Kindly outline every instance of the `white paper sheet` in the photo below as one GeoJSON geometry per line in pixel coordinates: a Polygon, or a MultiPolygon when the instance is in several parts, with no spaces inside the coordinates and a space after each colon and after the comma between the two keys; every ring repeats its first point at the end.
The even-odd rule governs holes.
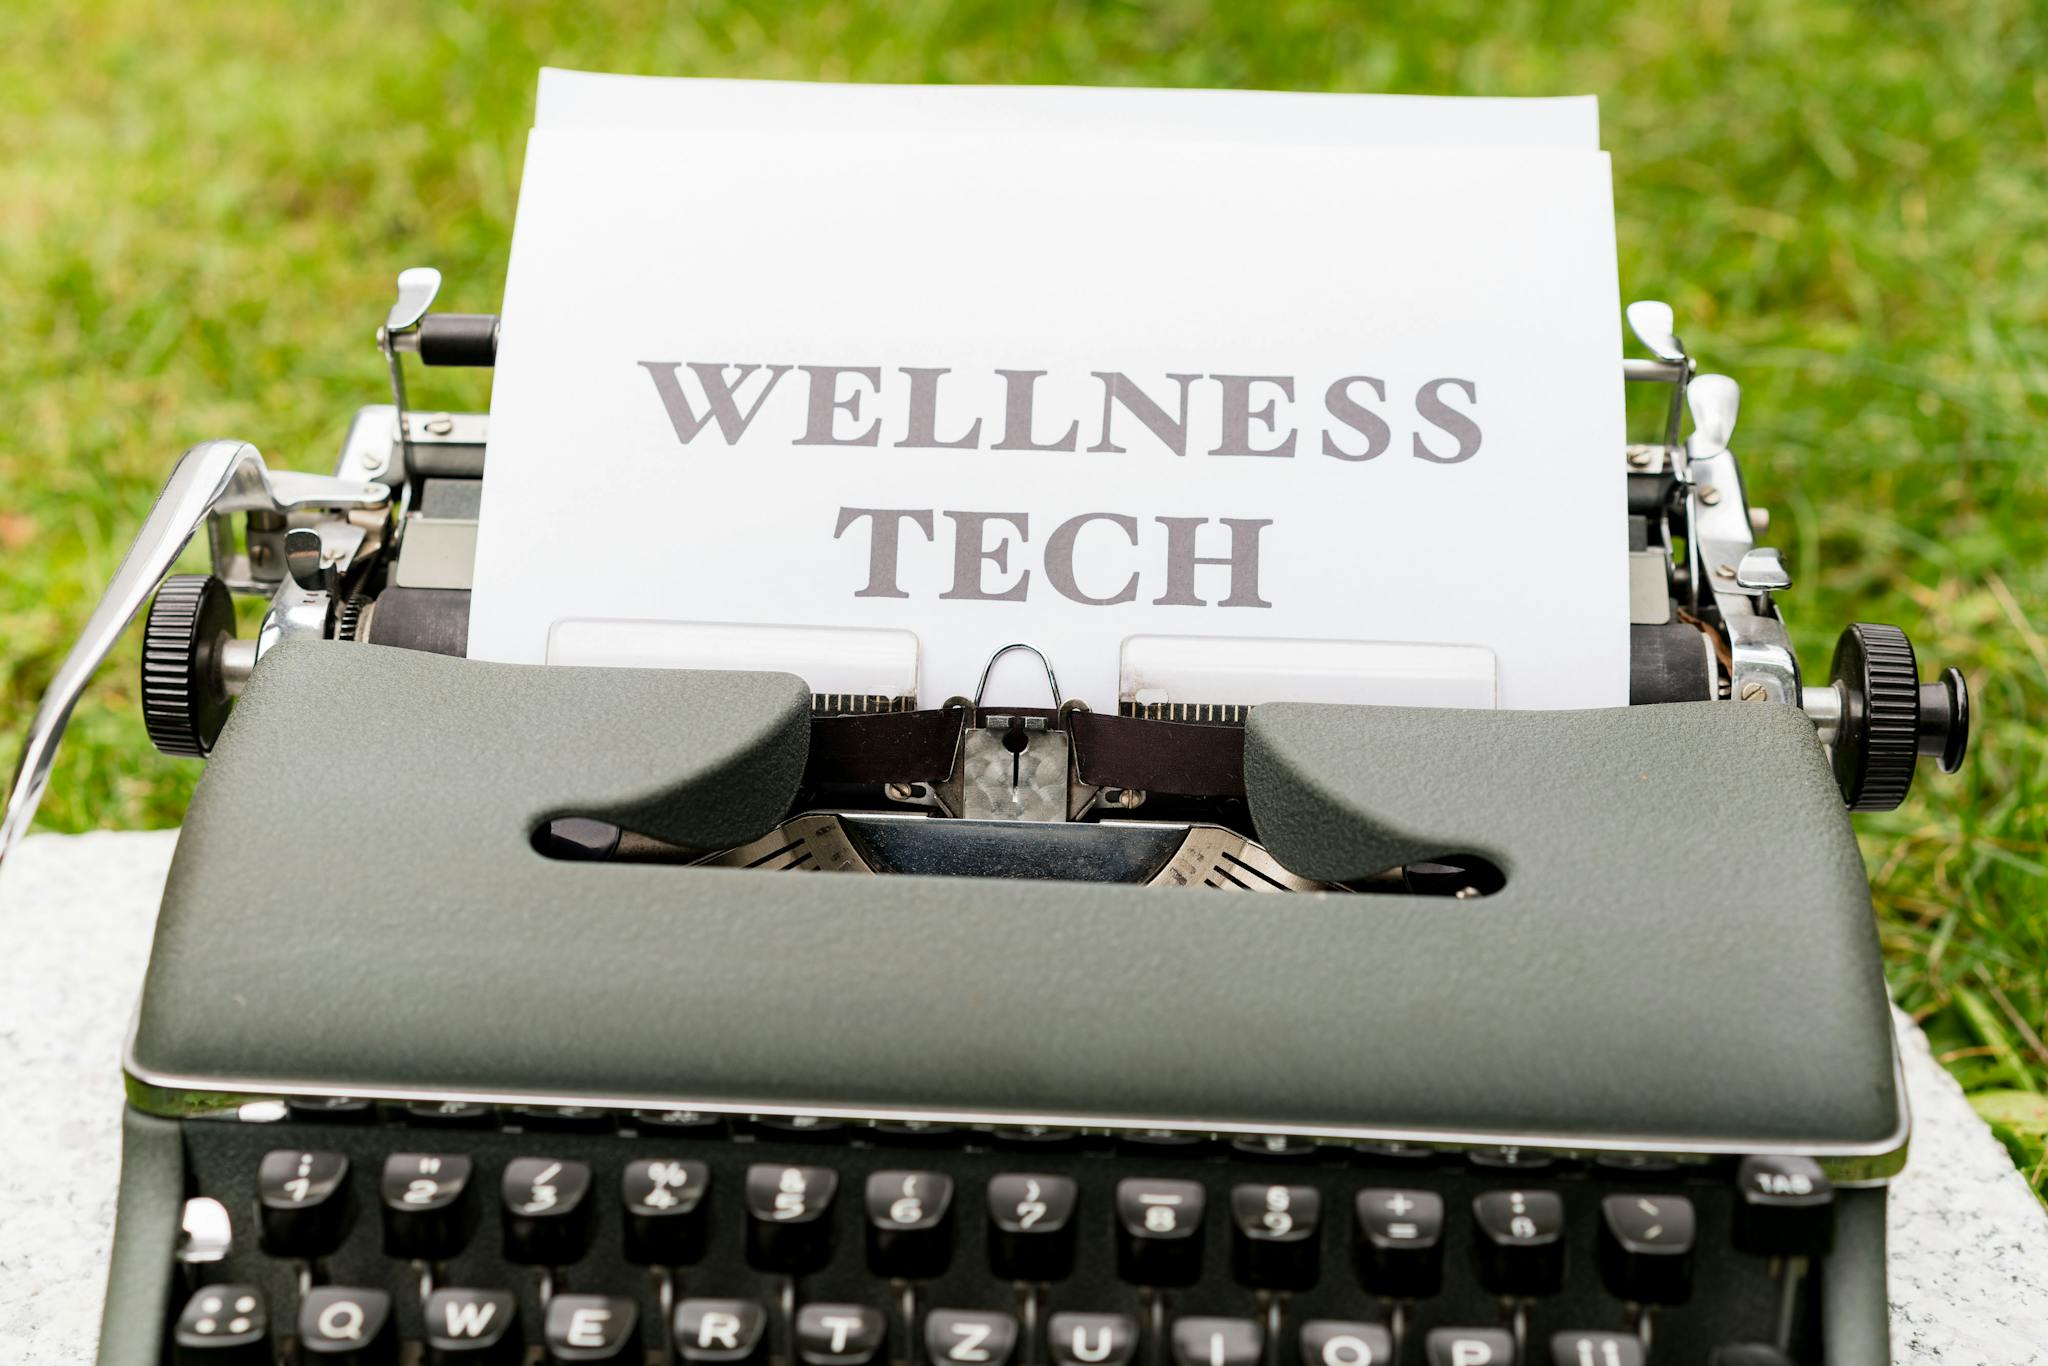
{"type": "MultiPolygon", "coordinates": [[[[1119,643],[1133,633],[1484,644],[1498,654],[1503,707],[1601,706],[1627,701],[1627,598],[1617,284],[1606,157],[1576,150],[1394,150],[1161,141],[1114,145],[918,132],[760,132],[726,127],[715,132],[541,129],[531,137],[504,307],[469,643],[472,657],[540,662],[554,621],[590,617],[905,628],[921,639],[924,702],[968,691],[998,646],[1028,640],[1054,660],[1068,695],[1113,708],[1119,643]],[[915,372],[943,371],[921,430],[915,372]],[[707,403],[705,375],[735,391],[723,425],[707,403]],[[1108,388],[1156,403],[1155,430],[1108,388]],[[1177,437],[1180,375],[1189,375],[1185,440],[1177,437]]],[[[1020,654],[1008,679],[1038,695],[1020,654]]]]}
{"type": "Polygon", "coordinates": [[[546,68],[541,71],[534,124],[539,128],[658,128],[800,132],[854,126],[872,132],[942,128],[953,133],[1002,133],[1093,138],[1149,137],[1274,142],[1294,145],[1423,146],[1519,146],[1598,151],[1598,102],[1592,95],[1549,98],[1451,97],[1185,89],[1030,86],[947,86],[788,82],[636,76],[546,68]]]}

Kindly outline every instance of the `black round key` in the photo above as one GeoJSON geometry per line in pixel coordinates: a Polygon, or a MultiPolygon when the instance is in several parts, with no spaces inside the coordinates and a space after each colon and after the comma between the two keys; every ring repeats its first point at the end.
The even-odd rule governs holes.
{"type": "Polygon", "coordinates": [[[301,1357],[311,1366],[393,1366],[397,1359],[397,1345],[391,1319],[392,1298],[382,1289],[348,1286],[320,1286],[309,1290],[301,1302],[298,1321],[301,1357]]]}
{"type": "Polygon", "coordinates": [[[924,1336],[927,1360],[938,1366],[1008,1366],[1016,1348],[1019,1330],[1016,1316],[1007,1312],[933,1309],[926,1316],[924,1336]]]}
{"type": "Polygon", "coordinates": [[[1312,1320],[1303,1324],[1300,1333],[1300,1366],[1394,1366],[1393,1340],[1389,1329],[1381,1324],[1361,1321],[1312,1320]]]}
{"type": "Polygon", "coordinates": [[[1597,1155],[1594,1159],[1594,1165],[1603,1175],[1627,1177],[1669,1178],[1679,1167],[1679,1163],[1673,1159],[1635,1153],[1614,1152],[1597,1155]]]}
{"type": "Polygon", "coordinates": [[[1324,1147],[1313,1140],[1277,1134],[1241,1135],[1232,1139],[1230,1145],[1234,1152],[1261,1159],[1279,1161],[1303,1161],[1313,1159],[1323,1154],[1324,1147]]]}
{"type": "Polygon", "coordinates": [[[309,1120],[333,1123],[367,1123],[374,1119],[376,1114],[375,1102],[367,1099],[351,1097],[318,1097],[287,1101],[288,1112],[293,1120],[309,1120]]]}
{"type": "Polygon", "coordinates": [[[1151,1128],[1122,1131],[1115,1135],[1115,1143],[1121,1150],[1136,1156],[1169,1157],[1187,1157],[1201,1155],[1212,1148],[1215,1141],[1211,1136],[1170,1129],[1151,1128]]]}
{"type": "Polygon", "coordinates": [[[830,1258],[831,1223],[829,1213],[837,1186],[837,1174],[831,1168],[763,1163],[749,1167],[743,1193],[748,1214],[747,1237],[748,1260],[756,1269],[802,1274],[821,1269],[830,1258]]]}
{"type": "Polygon", "coordinates": [[[1045,1335],[1053,1366],[1128,1366],[1137,1352],[1138,1324],[1134,1318],[1120,1314],[1063,1312],[1051,1315],[1045,1335]]]}
{"type": "Polygon", "coordinates": [[[469,1236],[469,1193],[472,1164],[467,1156],[447,1154],[404,1153],[387,1156],[379,1183],[385,1252],[393,1257],[434,1261],[452,1258],[461,1251],[469,1236]]]}
{"type": "Polygon", "coordinates": [[[507,1290],[446,1287],[433,1291],[424,1305],[425,1355],[429,1366],[517,1366],[523,1356],[516,1297],[507,1290]]]}
{"type": "Polygon", "coordinates": [[[1484,1288],[1497,1295],[1536,1296],[1556,1293],[1562,1282],[1564,1269],[1564,1214],[1562,1200],[1554,1191],[1490,1191],[1475,1198],[1473,1205],[1480,1276],[1484,1288]]]}
{"type": "Polygon", "coordinates": [[[1075,1130],[1039,1125],[1024,1125],[990,1129],[988,1136],[992,1145],[999,1148],[1031,1152],[1061,1152],[1077,1150],[1085,1146],[1085,1136],[1075,1130]]]}
{"type": "Polygon", "coordinates": [[[1831,1183],[1814,1160],[1795,1156],[1752,1157],[1741,1160],[1737,1176],[1739,1201],[1736,1214],[1735,1241],[1740,1250],[1766,1256],[1825,1256],[1832,1244],[1834,1198],[1831,1183]]]}
{"type": "Polygon", "coordinates": [[[1263,1359],[1265,1338],[1263,1326],[1253,1319],[1207,1317],[1189,1317],[1176,1320],[1171,1327],[1171,1351],[1173,1366],[1256,1366],[1263,1359]]]}
{"type": "Polygon", "coordinates": [[[258,1200],[263,1249],[274,1256],[307,1259],[323,1257],[337,1249],[346,1231],[349,1211],[348,1190],[349,1160],[341,1153],[303,1150],[273,1150],[265,1155],[258,1168],[258,1200]]]}
{"type": "Polygon", "coordinates": [[[1637,1334],[1601,1331],[1567,1330],[1554,1334],[1551,1339],[1551,1366],[1645,1366],[1646,1359],[1643,1341],[1637,1334]]]}
{"type": "Polygon", "coordinates": [[[1613,1195],[1603,1198],[1600,1257],[1601,1276],[1610,1292],[1622,1300],[1643,1304],[1676,1305],[1690,1296],[1696,1221],[1692,1203],[1684,1197],[1645,1192],[1613,1195]]]}
{"type": "Polygon", "coordinates": [[[580,1106],[527,1106],[514,1108],[505,1116],[509,1122],[529,1131],[536,1130],[600,1132],[610,1129],[616,1121],[616,1113],[605,1108],[580,1106]]]}
{"type": "Polygon", "coordinates": [[[1201,1229],[1205,1202],[1204,1188],[1196,1182],[1181,1180],[1128,1178],[1119,1182],[1116,1194],[1116,1212],[1119,1228],[1118,1259],[1121,1278],[1134,1284],[1167,1287],[1192,1285],[1200,1276],[1202,1244],[1201,1229]]]}
{"type": "Polygon", "coordinates": [[[496,1116],[493,1107],[480,1103],[456,1101],[408,1102],[403,1111],[408,1124],[458,1128],[480,1128],[488,1126],[496,1116]]]}
{"type": "Polygon", "coordinates": [[[565,1266],[578,1260],[587,1248],[589,1233],[591,1171],[585,1163],[544,1157],[523,1157],[506,1164],[501,1189],[505,1256],[512,1262],[545,1267],[565,1266]]]}
{"type": "Polygon", "coordinates": [[[1237,1280],[1251,1287],[1266,1289],[1306,1289],[1314,1284],[1319,1270],[1320,1192],[1313,1186],[1274,1184],[1242,1184],[1232,1191],[1233,1264],[1237,1280]]]}
{"type": "Polygon", "coordinates": [[[643,1366],[639,1348],[637,1301],[629,1297],[586,1294],[557,1294],[548,1302],[542,1331],[548,1360],[560,1366],[583,1366],[587,1363],[604,1363],[619,1366],[643,1366]]]}
{"type": "Polygon", "coordinates": [[[1424,1358],[1428,1366],[1515,1366],[1515,1339],[1511,1333],[1500,1329],[1472,1327],[1443,1327],[1430,1330],[1426,1338],[1424,1358]]]}
{"type": "Polygon", "coordinates": [[[625,1246],[628,1259],[643,1265],[675,1267],[694,1264],[704,1256],[707,1238],[707,1216],[703,1198],[710,1182],[708,1167],[701,1161],[645,1157],[628,1163],[622,1172],[621,1195],[625,1219],[625,1246]]]}
{"type": "Polygon", "coordinates": [[[794,1325],[798,1360],[806,1366],[866,1366],[880,1354],[886,1335],[886,1320],[880,1312],[866,1305],[814,1303],[801,1306],[794,1325]]]}
{"type": "Polygon", "coordinates": [[[1555,1156],[1545,1151],[1529,1149],[1514,1145],[1497,1145],[1470,1149],[1465,1153],[1466,1161],[1476,1168],[1498,1170],[1544,1170],[1557,1165],[1555,1156]]]}
{"type": "Polygon", "coordinates": [[[1422,1189],[1371,1188],[1358,1192],[1355,1203],[1354,1253],[1361,1286],[1369,1292],[1398,1299],[1420,1299],[1436,1295],[1442,1284],[1444,1205],[1439,1193],[1422,1189]]]}
{"type": "Polygon", "coordinates": [[[765,1140],[798,1140],[810,1143],[844,1143],[851,1134],[845,1121],[821,1116],[798,1115],[794,1116],[763,1115],[753,1117],[750,1123],[765,1140]]]}
{"type": "Polygon", "coordinates": [[[645,1130],[656,1130],[671,1137],[714,1138],[722,1136],[726,1126],[726,1117],[708,1112],[684,1109],[639,1109],[631,1112],[632,1123],[645,1130]]]}
{"type": "Polygon", "coordinates": [[[263,1295],[257,1287],[245,1284],[221,1284],[201,1287],[188,1300],[175,1323],[172,1336],[174,1360],[184,1366],[271,1366],[274,1359],[269,1339],[268,1319],[263,1295]]]}
{"type": "Polygon", "coordinates": [[[958,1141],[959,1130],[954,1126],[923,1120],[877,1122],[872,1127],[869,1134],[875,1142],[906,1147],[943,1147],[958,1141]]]}
{"type": "Polygon", "coordinates": [[[997,1276],[1014,1281],[1047,1282],[1065,1279],[1073,1269],[1075,1249],[1075,1212],[1079,1189],[1073,1179],[1062,1176],[1029,1173],[996,1175],[988,1186],[991,1266],[997,1276]]]}
{"type": "Polygon", "coordinates": [[[682,1360],[692,1366],[737,1366],[754,1360],[764,1344],[768,1319],[765,1307],[757,1301],[733,1299],[684,1299],[676,1305],[673,1324],[673,1342],[682,1360]]]}
{"type": "Polygon", "coordinates": [[[944,1272],[951,1253],[951,1210],[954,1187],[953,1178],[934,1171],[886,1170],[871,1173],[865,1189],[867,1255],[870,1269],[878,1277],[927,1280],[944,1272]]]}

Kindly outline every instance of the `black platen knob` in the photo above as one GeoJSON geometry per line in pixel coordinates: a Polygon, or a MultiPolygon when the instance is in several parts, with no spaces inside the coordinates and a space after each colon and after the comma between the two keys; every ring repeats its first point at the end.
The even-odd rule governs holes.
{"type": "Polygon", "coordinates": [[[213,575],[181,574],[168,577],[159,589],[147,613],[141,674],[144,721],[150,738],[160,753],[183,757],[203,757],[210,752],[232,703],[224,682],[221,656],[224,645],[235,638],[235,612],[226,586],[213,575]]]}
{"type": "Polygon", "coordinates": [[[1967,750],[1969,722],[1968,688],[1959,671],[1951,667],[1932,683],[1920,684],[1913,645],[1901,629],[1888,625],[1855,622],[1841,634],[1831,665],[1831,679],[1841,700],[1841,712],[1832,749],[1833,769],[1850,810],[1888,810],[1898,807],[1909,791],[1919,756],[1935,757],[1943,773],[1955,771],[1967,750]]]}

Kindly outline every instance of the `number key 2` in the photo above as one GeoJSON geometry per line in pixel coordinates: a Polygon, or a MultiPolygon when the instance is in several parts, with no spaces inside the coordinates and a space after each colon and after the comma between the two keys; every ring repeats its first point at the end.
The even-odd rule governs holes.
{"type": "Polygon", "coordinates": [[[379,1182],[386,1254],[406,1259],[443,1260],[459,1254],[468,1236],[467,1197],[472,1171],[471,1158],[450,1154],[405,1153],[388,1156],[379,1182]]]}

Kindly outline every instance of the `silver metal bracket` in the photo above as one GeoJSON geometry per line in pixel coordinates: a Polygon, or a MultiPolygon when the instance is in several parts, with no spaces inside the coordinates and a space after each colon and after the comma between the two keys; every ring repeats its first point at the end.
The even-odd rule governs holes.
{"type": "Polygon", "coordinates": [[[972,717],[983,716],[982,705],[993,669],[1004,655],[1020,650],[1036,657],[1044,671],[1054,716],[1013,714],[986,714],[983,725],[970,724],[963,729],[951,774],[932,793],[938,807],[952,816],[981,820],[1066,821],[1093,801],[1093,790],[1076,800],[1071,739],[1063,728],[1065,712],[1055,671],[1044,653],[1028,643],[1014,642],[998,648],[987,661],[972,700],[961,699],[972,717]]]}
{"type": "Polygon", "coordinates": [[[57,748],[74,709],[87,684],[194,535],[209,518],[239,511],[269,514],[281,519],[295,510],[381,508],[390,498],[385,485],[268,469],[256,447],[238,440],[216,440],[195,445],[181,456],[129,550],[69,653],[60,665],[31,722],[0,822],[0,863],[27,830],[46,787],[57,748]]]}
{"type": "Polygon", "coordinates": [[[377,334],[377,343],[387,362],[396,415],[393,437],[409,468],[411,436],[406,419],[408,409],[400,351],[418,349],[417,330],[443,283],[441,273],[433,267],[412,267],[398,275],[395,300],[377,334]]]}
{"type": "Polygon", "coordinates": [[[1691,600],[1696,609],[1704,593],[1710,596],[1726,631],[1730,653],[1730,700],[1798,704],[1802,701],[1798,663],[1772,594],[1791,585],[1780,553],[1754,545],[1754,528],[1736,455],[1730,447],[1741,400],[1738,385],[1725,375],[1703,375],[1691,385],[1689,401],[1695,428],[1686,445],[1687,517],[1691,600]]]}
{"type": "Polygon", "coordinates": [[[1689,385],[1695,370],[1694,363],[1675,334],[1675,317],[1669,305],[1658,300],[1638,300],[1627,306],[1625,315],[1632,331],[1656,359],[1657,371],[1625,372],[1627,378],[1672,383],[1673,393],[1668,408],[1664,446],[1669,450],[1677,448],[1680,424],[1689,385]]]}

